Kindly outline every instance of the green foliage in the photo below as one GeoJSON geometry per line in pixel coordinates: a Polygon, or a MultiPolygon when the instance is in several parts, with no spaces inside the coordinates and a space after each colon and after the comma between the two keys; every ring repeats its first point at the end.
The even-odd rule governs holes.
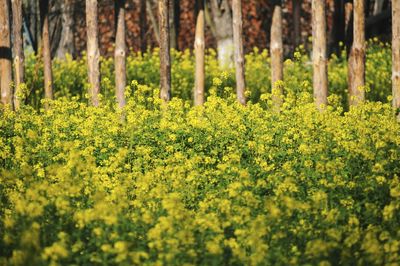
{"type": "Polygon", "coordinates": [[[217,95],[222,82],[219,78],[211,86],[210,94],[204,107],[191,108],[188,102],[176,98],[166,106],[160,103],[157,91],[133,81],[127,90],[128,103],[126,109],[119,111],[107,104],[99,108],[89,107],[76,98],[52,101],[50,110],[37,112],[27,105],[17,114],[2,109],[0,116],[0,265],[339,265],[395,265],[399,262],[400,238],[400,164],[400,125],[395,122],[391,106],[380,103],[367,103],[351,110],[343,115],[339,97],[330,97],[331,105],[321,114],[316,109],[308,92],[292,93],[285,98],[282,111],[278,114],[271,108],[271,95],[262,93],[260,102],[243,107],[236,103],[234,95],[223,99],[217,95]]]}
{"type": "Polygon", "coordinates": [[[389,95],[391,95],[392,90],[391,77],[392,59],[391,48],[389,44],[385,44],[378,41],[378,39],[373,39],[368,42],[368,48],[366,58],[366,84],[368,88],[367,94],[367,98],[371,100],[386,102],[389,95]]]}

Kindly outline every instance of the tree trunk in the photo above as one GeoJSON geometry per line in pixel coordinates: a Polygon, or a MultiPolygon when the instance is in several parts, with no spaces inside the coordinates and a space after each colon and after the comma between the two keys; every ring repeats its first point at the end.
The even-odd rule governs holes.
{"type": "Polygon", "coordinates": [[[14,104],[15,110],[19,109],[21,102],[21,83],[24,83],[24,55],[22,33],[23,35],[22,28],[22,22],[23,24],[22,15],[22,0],[12,0],[13,27],[13,36],[14,44],[13,42],[14,56],[14,74],[15,83],[14,104]]]}
{"type": "Polygon", "coordinates": [[[205,23],[204,4],[204,0],[198,0],[198,10],[196,26],[195,41],[194,45],[196,61],[195,85],[194,98],[194,106],[202,105],[204,102],[205,73],[205,23]]]}
{"type": "MultiPolygon", "coordinates": [[[[40,9],[42,29],[42,41],[44,72],[44,79],[45,99],[53,100],[53,92],[52,85],[53,81],[52,74],[51,49],[50,45],[49,26],[49,0],[40,0],[40,9]]],[[[48,109],[48,104],[45,104],[45,109],[48,109]]]]}
{"type": "Polygon", "coordinates": [[[115,73],[116,93],[116,97],[119,107],[122,108],[125,106],[125,99],[124,94],[126,83],[126,53],[125,30],[125,0],[117,0],[115,3],[116,33],[115,50],[115,73]]]}
{"type": "Polygon", "coordinates": [[[210,4],[211,12],[214,24],[216,25],[215,29],[217,45],[218,55],[218,60],[221,67],[228,67],[232,66],[233,58],[234,45],[233,44],[233,35],[232,20],[231,9],[228,0],[210,0],[210,4]]]}
{"type": "Polygon", "coordinates": [[[152,24],[153,29],[155,37],[158,43],[160,44],[160,35],[159,26],[157,21],[155,17],[153,12],[153,8],[152,1],[150,0],[147,3],[147,13],[149,17],[152,24]]]}
{"type": "Polygon", "coordinates": [[[273,10],[273,15],[272,20],[270,41],[271,65],[271,83],[273,102],[275,107],[279,110],[282,103],[282,94],[283,96],[282,86],[276,86],[277,81],[283,80],[283,51],[282,28],[282,10],[281,1],[280,3],[275,4],[273,10]]]}
{"type": "Polygon", "coordinates": [[[65,59],[66,54],[74,55],[74,36],[73,32],[74,20],[74,0],[63,0],[61,7],[62,12],[61,16],[62,22],[61,38],[56,52],[56,57],[61,59],[65,59]]]}
{"type": "Polygon", "coordinates": [[[393,107],[396,111],[397,117],[400,122],[400,114],[399,110],[400,106],[400,0],[392,0],[392,94],[393,98],[392,103],[393,107]]]}
{"type": "Polygon", "coordinates": [[[98,40],[98,22],[97,17],[98,11],[97,4],[97,0],[86,0],[86,16],[87,38],[87,55],[88,67],[89,87],[89,92],[91,104],[95,106],[99,106],[99,102],[100,82],[100,56],[98,40]]]}
{"type": "Polygon", "coordinates": [[[147,38],[146,40],[147,32],[147,18],[146,11],[147,13],[146,7],[147,5],[146,4],[147,0],[140,0],[140,32],[141,40],[140,38],[141,44],[141,51],[142,53],[146,52],[147,48],[147,38]]]}
{"type": "Polygon", "coordinates": [[[301,1],[303,0],[292,0],[292,5],[293,11],[292,9],[293,15],[293,39],[295,48],[299,46],[301,43],[301,1]]]}
{"type": "Polygon", "coordinates": [[[170,43],[169,20],[169,0],[159,0],[158,4],[159,10],[159,20],[160,30],[159,28],[160,36],[160,94],[160,98],[166,102],[170,100],[171,96],[171,71],[170,48],[170,43]]]}
{"type": "Polygon", "coordinates": [[[246,105],[245,90],[245,82],[244,57],[243,44],[242,13],[241,0],[232,0],[233,22],[233,33],[235,53],[234,52],[235,58],[236,77],[237,95],[237,99],[242,105],[246,105]]]}
{"type": "Polygon", "coordinates": [[[12,103],[13,95],[11,83],[12,81],[12,52],[11,48],[10,27],[10,23],[9,4],[8,0],[0,0],[0,78],[1,96],[1,100],[2,104],[7,105],[11,110],[13,107],[13,101],[12,103]]]}
{"type": "Polygon", "coordinates": [[[177,50],[179,49],[178,37],[179,37],[180,17],[180,0],[170,0],[170,11],[169,15],[170,33],[170,43],[171,41],[170,47],[177,50]]]}
{"type": "Polygon", "coordinates": [[[10,27],[10,23],[9,4],[8,0],[0,0],[0,69],[1,73],[0,78],[1,96],[1,100],[2,104],[7,105],[12,109],[12,90],[11,86],[12,78],[12,54],[11,50],[10,27]]]}
{"type": "Polygon", "coordinates": [[[353,43],[352,48],[350,53],[349,62],[348,72],[349,76],[349,93],[350,99],[349,101],[350,105],[357,105],[365,100],[365,88],[364,90],[365,82],[365,27],[364,4],[364,0],[354,0],[354,13],[353,43]]]}
{"type": "Polygon", "coordinates": [[[312,0],[312,16],[313,48],[313,84],[314,96],[317,107],[321,110],[324,108],[320,105],[326,105],[327,103],[328,88],[327,69],[327,49],[326,26],[326,10],[325,12],[326,5],[325,0],[312,0]]]}

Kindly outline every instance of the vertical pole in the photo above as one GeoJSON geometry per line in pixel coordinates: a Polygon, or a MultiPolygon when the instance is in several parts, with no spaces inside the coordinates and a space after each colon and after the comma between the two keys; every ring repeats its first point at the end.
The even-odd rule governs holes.
{"type": "MultiPolygon", "coordinates": [[[[399,112],[400,104],[400,0],[392,0],[392,94],[393,98],[392,103],[394,109],[399,112]]],[[[400,122],[400,113],[398,112],[397,117],[400,122]]]]}
{"type": "Polygon", "coordinates": [[[116,97],[119,107],[122,108],[126,105],[124,93],[126,84],[126,51],[125,28],[125,0],[116,0],[115,5],[115,20],[116,30],[115,53],[115,73],[116,93],[116,97]]]}
{"type": "Polygon", "coordinates": [[[245,80],[244,59],[243,42],[242,15],[241,0],[232,0],[233,22],[233,35],[235,52],[234,54],[235,60],[236,74],[237,98],[240,104],[244,105],[246,104],[245,91],[245,80]]]}
{"type": "Polygon", "coordinates": [[[353,44],[350,52],[348,73],[349,75],[349,89],[350,105],[357,105],[365,100],[365,92],[364,88],[365,84],[365,26],[364,3],[365,0],[354,0],[353,26],[353,44]]]}
{"type": "Polygon", "coordinates": [[[7,105],[12,109],[12,91],[11,87],[12,77],[12,61],[10,31],[10,26],[9,5],[8,0],[0,0],[0,78],[1,96],[1,100],[2,104],[7,105]]]}
{"type": "Polygon", "coordinates": [[[21,101],[20,97],[21,95],[21,83],[24,83],[24,55],[22,35],[22,22],[23,24],[22,15],[22,0],[12,0],[13,27],[13,34],[14,42],[13,46],[14,52],[15,90],[14,97],[14,106],[17,111],[20,107],[21,101]]]}
{"type": "MultiPolygon", "coordinates": [[[[53,100],[53,90],[52,86],[53,82],[52,72],[51,51],[50,43],[49,26],[49,0],[41,0],[40,3],[41,22],[42,26],[42,37],[43,53],[44,75],[44,79],[45,99],[53,100]]],[[[49,108],[48,104],[45,104],[45,109],[49,108]]]]}
{"type": "Polygon", "coordinates": [[[169,0],[159,0],[158,5],[159,9],[160,45],[160,83],[161,87],[160,92],[160,98],[166,102],[168,102],[171,98],[171,70],[170,47],[170,43],[169,20],[169,0]]]}
{"type": "Polygon", "coordinates": [[[99,102],[100,82],[100,56],[98,40],[98,22],[97,17],[98,11],[97,4],[97,0],[86,0],[86,15],[87,37],[87,58],[88,64],[89,88],[89,92],[90,100],[91,104],[95,106],[99,106],[99,102]]]}
{"type": "Polygon", "coordinates": [[[280,0],[274,5],[273,12],[270,41],[271,65],[271,86],[273,94],[273,101],[275,108],[279,109],[282,103],[282,99],[281,95],[283,95],[282,86],[276,86],[275,83],[280,80],[283,80],[283,52],[282,29],[282,8],[280,0]]]}
{"type": "Polygon", "coordinates": [[[312,40],[313,50],[313,84],[314,96],[316,104],[318,109],[322,110],[321,105],[326,105],[327,103],[328,88],[327,67],[327,49],[326,26],[326,5],[325,0],[312,0],[312,28],[313,36],[312,40]]]}
{"type": "Polygon", "coordinates": [[[205,23],[204,4],[204,0],[198,0],[198,10],[196,26],[195,39],[194,47],[195,49],[196,65],[195,80],[194,101],[194,106],[202,105],[204,102],[205,73],[205,23]]]}

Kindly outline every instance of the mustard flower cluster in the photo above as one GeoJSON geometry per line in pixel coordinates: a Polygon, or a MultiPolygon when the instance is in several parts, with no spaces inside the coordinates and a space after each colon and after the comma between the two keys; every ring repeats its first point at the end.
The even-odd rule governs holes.
{"type": "Polygon", "coordinates": [[[289,93],[285,99],[280,114],[273,110],[270,94],[261,94],[259,103],[240,106],[233,96],[221,98],[220,93],[232,94],[224,82],[231,77],[228,72],[214,76],[206,105],[192,108],[188,101],[175,98],[166,106],[160,103],[157,90],[135,81],[127,89],[127,107],[120,111],[113,105],[103,104],[98,108],[88,106],[77,98],[61,98],[50,103],[50,109],[37,111],[26,105],[17,113],[0,109],[0,265],[385,265],[400,265],[400,124],[396,122],[389,104],[367,102],[343,114],[339,97],[330,96],[330,104],[324,112],[317,111],[308,92],[289,93]]]}

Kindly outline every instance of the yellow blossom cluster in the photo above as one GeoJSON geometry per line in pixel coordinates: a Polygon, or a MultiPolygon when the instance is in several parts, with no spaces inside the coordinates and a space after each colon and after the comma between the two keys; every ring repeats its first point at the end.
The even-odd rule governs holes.
{"type": "Polygon", "coordinates": [[[193,55],[187,51],[173,51],[172,77],[174,98],[166,105],[159,98],[159,57],[157,49],[147,53],[136,53],[127,58],[128,85],[125,92],[128,105],[121,110],[116,107],[114,96],[113,63],[111,59],[102,58],[102,94],[100,107],[88,106],[86,102],[86,59],[54,61],[54,84],[56,100],[49,102],[49,111],[41,109],[42,68],[33,55],[27,58],[27,87],[32,89],[31,95],[19,95],[28,102],[16,113],[0,107],[0,265],[304,265],[400,265],[400,124],[395,121],[394,111],[385,101],[390,92],[390,47],[373,40],[368,43],[366,86],[368,99],[382,102],[369,101],[347,111],[347,64],[345,54],[331,57],[329,64],[330,97],[328,107],[322,113],[316,109],[311,92],[311,66],[303,46],[294,53],[294,60],[285,60],[285,79],[276,83],[285,91],[280,112],[275,111],[272,101],[268,52],[256,49],[246,56],[247,95],[250,101],[246,106],[239,105],[234,94],[234,73],[232,69],[220,70],[214,50],[208,50],[206,58],[206,103],[202,106],[191,107],[194,65],[193,55]]]}
{"type": "MultiPolygon", "coordinates": [[[[18,112],[0,110],[0,265],[336,265],[399,265],[400,257],[400,124],[395,122],[392,108],[387,104],[367,102],[345,113],[333,104],[323,112],[317,111],[310,95],[305,92],[285,97],[281,112],[275,112],[269,101],[272,95],[264,94],[260,103],[242,106],[235,102],[235,97],[221,98],[216,93],[209,96],[204,106],[192,107],[185,101],[175,98],[166,106],[158,100],[158,90],[133,81],[128,97],[127,105],[123,112],[115,110],[114,105],[104,104],[98,108],[65,98],[52,101],[50,110],[37,112],[27,105],[18,112]]],[[[225,80],[229,75],[223,72],[217,79],[225,80]]]]}

